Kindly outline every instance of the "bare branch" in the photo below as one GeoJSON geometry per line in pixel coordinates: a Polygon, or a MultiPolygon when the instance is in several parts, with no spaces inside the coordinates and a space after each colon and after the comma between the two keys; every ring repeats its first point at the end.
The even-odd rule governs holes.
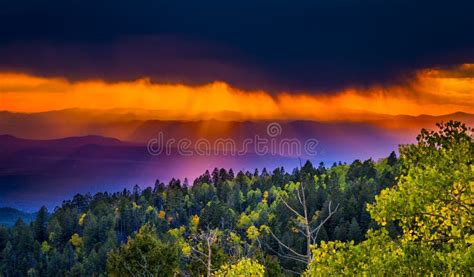
{"type": "Polygon", "coordinates": [[[279,256],[283,258],[294,260],[305,264],[309,264],[308,263],[307,259],[302,259],[295,256],[280,254],[282,253],[277,253],[278,255],[279,256]]]}
{"type": "Polygon", "coordinates": [[[291,255],[283,254],[278,251],[277,251],[271,247],[271,246],[266,243],[265,242],[265,246],[274,253],[278,255],[280,257],[284,258],[291,259],[307,264],[307,260],[305,256],[305,259],[300,258],[296,256],[291,255]]]}
{"type": "Polygon", "coordinates": [[[193,259],[197,260],[202,263],[206,268],[207,266],[206,262],[201,259],[196,257],[192,257],[193,259]]]}
{"type": "Polygon", "coordinates": [[[329,212],[328,216],[316,227],[315,227],[311,233],[312,235],[315,231],[316,233],[316,238],[318,234],[319,232],[319,231],[326,222],[331,218],[333,214],[337,212],[339,205],[339,203],[333,211],[331,208],[331,202],[333,201],[330,201],[329,204],[329,209],[328,207],[329,212]]]}
{"type": "Polygon", "coordinates": [[[279,195],[278,198],[283,202],[285,206],[298,216],[303,217],[300,213],[293,208],[279,195]]]}
{"type": "Polygon", "coordinates": [[[190,246],[192,250],[193,251],[206,257],[207,257],[207,254],[206,254],[201,251],[200,251],[192,246],[190,246]]]}
{"type": "Polygon", "coordinates": [[[305,258],[307,258],[307,255],[304,255],[297,252],[290,247],[288,246],[279,239],[271,230],[272,229],[268,229],[273,238],[282,246],[286,249],[288,250],[297,256],[305,258]]]}

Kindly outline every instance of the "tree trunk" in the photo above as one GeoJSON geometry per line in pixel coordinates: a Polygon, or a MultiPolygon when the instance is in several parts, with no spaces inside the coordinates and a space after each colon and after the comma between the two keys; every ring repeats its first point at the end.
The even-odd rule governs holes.
{"type": "Polygon", "coordinates": [[[210,277],[211,275],[211,270],[212,256],[212,252],[211,245],[208,241],[208,252],[207,269],[207,277],[210,277]]]}

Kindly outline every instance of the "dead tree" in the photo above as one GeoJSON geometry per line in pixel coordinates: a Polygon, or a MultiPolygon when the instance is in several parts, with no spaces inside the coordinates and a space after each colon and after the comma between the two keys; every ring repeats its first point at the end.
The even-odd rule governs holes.
{"type": "Polygon", "coordinates": [[[191,246],[191,250],[198,255],[198,259],[206,268],[208,277],[211,276],[212,270],[212,247],[218,240],[220,233],[219,229],[212,229],[205,232],[203,232],[196,237],[196,240],[200,241],[201,245],[202,245],[201,250],[196,247],[191,246]]]}
{"type": "Polygon", "coordinates": [[[307,202],[307,198],[305,192],[305,183],[302,181],[293,185],[297,186],[293,191],[289,191],[295,193],[297,201],[297,204],[291,205],[285,193],[277,193],[277,199],[280,200],[289,211],[296,216],[296,223],[298,227],[298,233],[304,237],[306,241],[306,253],[301,253],[286,244],[268,227],[268,231],[271,235],[278,243],[282,248],[287,250],[288,254],[281,254],[279,250],[277,253],[282,257],[295,260],[307,264],[311,263],[313,256],[311,246],[315,244],[319,233],[324,224],[330,219],[333,214],[337,211],[339,204],[334,208],[332,206],[332,202],[329,202],[328,211],[328,215],[323,219],[319,219],[319,211],[313,215],[309,214],[307,202]]]}

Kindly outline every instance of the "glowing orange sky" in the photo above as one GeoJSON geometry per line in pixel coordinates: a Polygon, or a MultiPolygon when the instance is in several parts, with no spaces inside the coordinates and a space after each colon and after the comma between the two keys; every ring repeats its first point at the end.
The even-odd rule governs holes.
{"type": "Polygon", "coordinates": [[[316,92],[293,94],[282,92],[272,96],[264,91],[245,91],[234,88],[222,82],[216,82],[201,86],[190,86],[178,84],[160,84],[152,83],[146,78],[134,81],[109,83],[101,80],[94,80],[71,82],[62,78],[45,78],[14,72],[0,72],[0,110],[20,112],[37,112],[70,108],[105,109],[119,108],[132,109],[165,110],[177,118],[199,119],[204,116],[218,117],[223,113],[231,114],[237,119],[270,119],[363,120],[371,117],[371,114],[380,114],[395,115],[399,114],[414,115],[424,114],[439,115],[460,111],[474,113],[474,64],[466,64],[450,69],[428,69],[419,71],[414,79],[408,83],[386,87],[376,86],[364,90],[353,88],[330,94],[324,94],[316,92]]]}

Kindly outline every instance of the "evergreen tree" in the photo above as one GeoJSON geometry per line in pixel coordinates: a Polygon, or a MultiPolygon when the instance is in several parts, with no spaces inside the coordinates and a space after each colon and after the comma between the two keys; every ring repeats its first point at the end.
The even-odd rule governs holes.
{"type": "Polygon", "coordinates": [[[353,217],[350,224],[348,232],[348,240],[353,240],[356,242],[358,242],[362,240],[363,238],[361,230],[359,225],[356,219],[353,217]]]}
{"type": "Polygon", "coordinates": [[[48,218],[48,214],[46,206],[42,206],[36,215],[36,218],[34,222],[34,237],[36,241],[42,242],[48,239],[47,224],[48,218]]]}
{"type": "Polygon", "coordinates": [[[13,227],[0,227],[0,276],[94,276],[171,275],[196,276],[221,272],[226,274],[261,273],[262,265],[267,276],[279,276],[293,272],[303,272],[309,262],[308,275],[342,274],[367,275],[385,274],[416,275],[432,272],[451,274],[472,275],[473,261],[473,223],[472,198],[474,144],[472,130],[459,122],[441,123],[439,131],[423,131],[418,138],[418,144],[401,146],[399,159],[393,151],[387,158],[378,160],[357,160],[349,165],[340,163],[327,168],[322,163],[316,168],[309,162],[287,174],[282,168],[259,172],[239,171],[235,176],[232,170],[216,168],[211,175],[208,171],[196,179],[189,188],[178,179],[173,179],[167,184],[157,181],[154,189],[134,187],[133,191],[125,190],[116,193],[78,194],[66,201],[49,216],[45,206],[39,210],[33,223],[27,224],[20,219],[13,227]]]}
{"type": "Polygon", "coordinates": [[[342,241],[346,241],[348,238],[348,233],[349,225],[346,220],[341,219],[336,227],[334,231],[334,239],[337,240],[342,241]]]}

